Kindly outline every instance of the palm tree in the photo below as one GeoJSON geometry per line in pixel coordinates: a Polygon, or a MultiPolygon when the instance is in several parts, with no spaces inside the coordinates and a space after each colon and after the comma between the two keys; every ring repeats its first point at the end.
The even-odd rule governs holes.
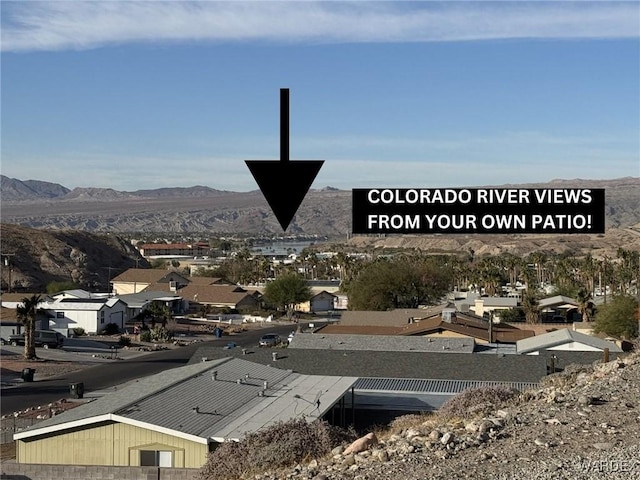
{"type": "Polygon", "coordinates": [[[583,288],[578,293],[576,297],[576,301],[578,304],[577,308],[582,317],[582,322],[588,322],[592,321],[592,317],[594,313],[595,308],[591,293],[587,289],[583,288]]]}
{"type": "Polygon", "coordinates": [[[24,350],[23,357],[28,360],[36,359],[37,357],[35,349],[35,335],[37,315],[39,311],[38,306],[42,300],[40,295],[35,294],[31,296],[23,298],[20,305],[17,308],[17,316],[20,322],[25,325],[25,339],[24,350]]]}
{"type": "Polygon", "coordinates": [[[523,310],[525,314],[526,322],[530,324],[535,324],[539,323],[540,319],[540,307],[538,301],[538,299],[535,294],[529,291],[526,291],[523,296],[521,305],[523,310]]]}

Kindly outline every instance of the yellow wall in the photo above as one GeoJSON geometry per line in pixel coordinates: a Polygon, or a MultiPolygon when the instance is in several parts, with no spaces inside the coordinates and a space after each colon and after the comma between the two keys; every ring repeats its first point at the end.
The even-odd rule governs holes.
{"type": "Polygon", "coordinates": [[[139,466],[139,450],[173,450],[173,466],[180,468],[200,468],[206,461],[208,449],[207,445],[194,442],[151,430],[125,424],[110,422],[83,427],[73,430],[19,440],[16,443],[17,462],[21,463],[89,465],[139,466]]]}
{"type": "Polygon", "coordinates": [[[117,295],[122,295],[138,293],[142,292],[150,284],[141,282],[134,283],[124,282],[123,283],[117,282],[112,282],[113,293],[117,295]]]}

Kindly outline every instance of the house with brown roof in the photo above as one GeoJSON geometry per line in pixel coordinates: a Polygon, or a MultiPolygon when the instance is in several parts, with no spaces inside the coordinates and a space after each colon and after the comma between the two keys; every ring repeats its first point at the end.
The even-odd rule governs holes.
{"type": "Polygon", "coordinates": [[[212,307],[221,308],[227,307],[241,311],[251,310],[260,307],[260,294],[255,291],[249,291],[237,285],[222,285],[214,284],[208,285],[190,284],[177,292],[184,300],[189,302],[191,309],[200,305],[207,305],[212,307]]]}
{"type": "Polygon", "coordinates": [[[513,326],[504,324],[494,324],[490,325],[488,320],[472,315],[459,312],[447,304],[443,304],[429,309],[404,310],[400,309],[386,312],[345,312],[340,322],[336,324],[326,326],[320,330],[322,333],[343,334],[391,335],[408,336],[425,336],[437,338],[452,337],[460,337],[472,339],[477,343],[514,343],[521,339],[528,338],[535,335],[533,331],[523,330],[513,326]]]}
{"type": "Polygon", "coordinates": [[[406,326],[399,331],[398,335],[418,335],[438,338],[447,337],[460,337],[473,338],[478,344],[495,343],[510,343],[514,344],[518,341],[535,335],[533,331],[520,329],[511,325],[499,324],[491,324],[485,319],[456,311],[452,309],[446,309],[440,314],[406,326]]]}
{"type": "MultiPolygon", "coordinates": [[[[190,283],[189,278],[175,271],[164,270],[160,269],[148,269],[131,268],[111,280],[112,293],[116,295],[139,293],[145,290],[151,286],[159,284],[163,286],[162,291],[172,291],[174,292],[190,283]]],[[[158,290],[158,288],[153,288],[153,290],[158,290]]]]}
{"type": "Polygon", "coordinates": [[[445,304],[423,309],[397,309],[386,311],[359,311],[351,310],[343,312],[341,316],[340,325],[357,326],[396,327],[400,327],[413,323],[417,320],[430,317],[439,314],[446,306],[445,304]]]}

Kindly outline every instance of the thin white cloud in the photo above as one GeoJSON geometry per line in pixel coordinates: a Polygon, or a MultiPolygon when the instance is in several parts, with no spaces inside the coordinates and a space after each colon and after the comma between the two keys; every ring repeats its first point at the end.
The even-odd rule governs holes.
{"type": "MultiPolygon", "coordinates": [[[[326,160],[312,188],[321,188],[327,185],[343,189],[385,187],[411,188],[454,187],[527,183],[548,181],[554,178],[610,178],[640,175],[637,158],[638,143],[622,131],[620,135],[564,136],[545,132],[516,131],[482,137],[461,135],[430,139],[356,136],[301,138],[299,159],[318,158],[326,160]]],[[[19,162],[7,154],[3,162],[3,174],[16,178],[45,180],[63,184],[68,187],[93,186],[129,191],[150,188],[203,185],[225,190],[242,191],[256,190],[257,186],[244,163],[247,156],[232,148],[217,156],[188,154],[157,156],[110,151],[105,147],[100,153],[83,150],[73,151],[49,151],[46,155],[22,154],[19,162]],[[48,171],[46,179],[41,176],[52,160],[66,168],[48,171]],[[181,165],[168,176],[167,169],[158,169],[158,165],[181,165]],[[90,184],[86,184],[90,170],[90,184]]],[[[250,136],[243,144],[254,144],[250,136]]]]}
{"type": "Polygon", "coordinates": [[[281,2],[147,1],[60,1],[40,2],[5,0],[2,4],[2,51],[15,51],[89,49],[124,43],[218,42],[263,41],[294,43],[401,42],[459,41],[524,38],[554,39],[595,38],[637,38],[640,34],[639,18],[640,7],[637,2],[411,2],[281,2]]]}

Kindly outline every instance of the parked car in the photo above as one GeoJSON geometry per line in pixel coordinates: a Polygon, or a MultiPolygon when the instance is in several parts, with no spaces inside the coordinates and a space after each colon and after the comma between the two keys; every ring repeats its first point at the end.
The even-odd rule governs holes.
{"type": "Polygon", "coordinates": [[[271,347],[276,346],[281,343],[280,335],[276,334],[265,334],[260,338],[259,342],[259,346],[262,347],[271,347]]]}
{"type": "MultiPolygon", "coordinates": [[[[63,346],[64,342],[64,336],[57,332],[50,330],[36,330],[35,332],[34,343],[36,347],[42,347],[46,349],[51,348],[59,348],[63,346]]],[[[15,335],[11,335],[8,340],[11,345],[15,346],[24,345],[25,343],[25,338],[24,334],[17,334],[15,335]]]]}

